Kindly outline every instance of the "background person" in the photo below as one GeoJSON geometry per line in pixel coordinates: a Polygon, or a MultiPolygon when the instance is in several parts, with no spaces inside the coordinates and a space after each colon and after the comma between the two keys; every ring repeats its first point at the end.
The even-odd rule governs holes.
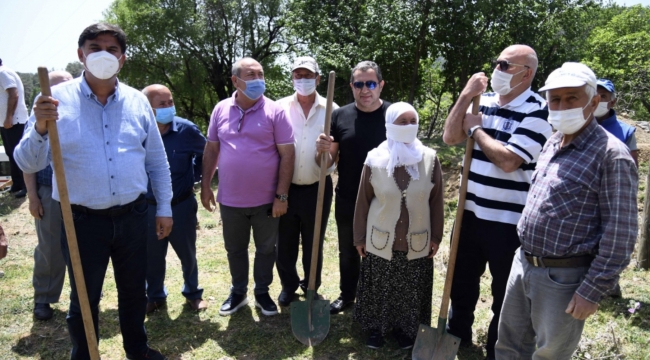
{"type": "MultiPolygon", "coordinates": [[[[316,88],[320,82],[320,71],[316,60],[307,56],[295,58],[292,69],[292,81],[294,85],[295,93],[276,102],[285,110],[293,130],[296,151],[294,171],[288,195],[292,200],[286,214],[280,217],[278,242],[276,250],[276,265],[282,285],[282,290],[278,299],[280,306],[288,307],[295,298],[298,286],[306,293],[310,273],[316,211],[320,173],[320,169],[313,160],[316,154],[316,146],[313,139],[318,137],[324,128],[327,99],[319,95],[316,88]],[[302,238],[302,257],[303,279],[299,277],[296,266],[301,240],[302,238]]],[[[325,190],[321,221],[319,253],[315,290],[320,287],[323,256],[323,244],[332,201],[333,187],[330,174],[336,166],[332,165],[325,180],[325,190]]],[[[333,110],[339,106],[333,102],[333,110]]]]}
{"type": "Polygon", "coordinates": [[[408,349],[413,346],[420,324],[430,325],[433,281],[433,256],[437,253],[444,228],[444,200],[442,170],[435,151],[426,147],[417,139],[418,117],[416,110],[409,103],[399,102],[391,105],[386,112],[386,133],[388,139],[368,153],[364,166],[355,209],[354,230],[354,245],[363,258],[354,317],[370,335],[366,346],[377,349],[383,345],[383,337],[392,330],[400,348],[408,349]]]}
{"type": "Polygon", "coordinates": [[[350,83],[355,101],[332,112],[332,117],[330,137],[320,134],[317,143],[316,163],[320,165],[320,153],[328,152],[328,168],[337,162],[339,176],[336,188],[335,209],[339,246],[340,295],[330,306],[330,314],[337,314],[355,302],[360,268],[360,257],[354,245],[353,227],[354,211],[363,165],[368,152],[386,140],[385,123],[385,113],[390,103],[379,98],[384,84],[379,66],[371,61],[362,61],[352,69],[350,83]]]}
{"type": "Polygon", "coordinates": [[[181,291],[191,309],[198,311],[207,309],[208,303],[202,299],[203,289],[199,287],[196,253],[196,231],[198,207],[193,188],[195,182],[200,181],[203,152],[206,140],[196,125],[188,120],[175,116],[176,113],[172,94],[168,88],[162,85],[150,85],[141,91],[147,96],[156,117],[156,123],[162,137],[171,173],[173,196],[171,202],[174,227],[167,238],[159,240],[157,235],[155,218],[157,202],[150,181],[146,197],[149,206],[148,213],[147,270],[147,304],[146,313],[150,313],[159,308],[165,306],[168,292],[164,284],[166,269],[166,257],[169,243],[181,261],[184,284],[181,291]]]}
{"type": "MultiPolygon", "coordinates": [[[[38,243],[34,251],[34,267],[32,283],[34,288],[34,306],[33,313],[35,318],[39,320],[48,320],[52,318],[54,312],[50,305],[58,302],[63,288],[65,276],[65,262],[61,250],[61,211],[60,204],[52,198],[52,183],[53,171],[49,164],[46,168],[34,174],[27,173],[23,174],[28,197],[30,214],[35,218],[35,225],[38,243]]],[[[72,75],[65,71],[53,71],[48,74],[50,86],[54,86],[73,79],[72,75]]]]}
{"type": "Polygon", "coordinates": [[[472,345],[474,313],[480,292],[480,279],[488,264],[492,279],[491,288],[493,317],[488,328],[486,349],[488,360],[494,358],[494,345],[497,341],[499,317],[511,264],[515,251],[519,245],[516,229],[516,225],[521,215],[539,153],[552,131],[546,120],[547,113],[545,100],[533,92],[530,87],[537,69],[537,55],[533,49],[525,45],[513,45],[503,50],[496,61],[491,80],[492,93],[484,93],[488,79],[483,72],[474,74],[468,82],[446,120],[443,137],[444,142],[450,145],[459,144],[471,136],[475,141],[470,169],[465,208],[451,293],[451,304],[448,323],[448,332],[460,338],[462,346],[472,345]],[[473,97],[481,95],[479,115],[467,113],[473,97]]]}

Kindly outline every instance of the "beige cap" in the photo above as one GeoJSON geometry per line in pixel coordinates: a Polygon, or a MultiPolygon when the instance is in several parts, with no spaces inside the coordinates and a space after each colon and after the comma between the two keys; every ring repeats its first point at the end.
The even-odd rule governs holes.
{"type": "Polygon", "coordinates": [[[571,87],[580,87],[586,85],[588,85],[596,89],[597,83],[597,79],[593,71],[587,66],[581,63],[571,62],[566,62],[559,68],[553,71],[546,80],[545,85],[538,91],[545,91],[553,89],[571,87]]]}
{"type": "Polygon", "coordinates": [[[292,71],[297,70],[295,69],[303,68],[308,70],[314,73],[320,73],[318,65],[315,59],[311,57],[307,56],[303,56],[295,59],[293,64],[292,71]]]}

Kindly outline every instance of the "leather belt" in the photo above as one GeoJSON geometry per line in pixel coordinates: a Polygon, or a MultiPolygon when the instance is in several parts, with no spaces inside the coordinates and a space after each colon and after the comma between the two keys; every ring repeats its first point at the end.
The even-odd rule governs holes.
{"type": "MultiPolygon", "coordinates": [[[[171,204],[171,206],[174,206],[179,203],[185,200],[194,195],[193,189],[177,197],[172,199],[171,204]]],[[[153,205],[157,205],[157,201],[154,199],[146,199],[147,203],[153,205]]]]}
{"type": "Polygon", "coordinates": [[[141,194],[137,199],[127,204],[113,207],[105,209],[92,209],[81,205],[71,204],[71,208],[73,212],[87,214],[92,215],[114,217],[121,216],[131,212],[134,206],[141,204],[145,201],[145,195],[141,194]]]}
{"type": "Polygon", "coordinates": [[[525,256],[528,262],[535,267],[546,268],[552,267],[553,268],[563,268],[584,267],[589,266],[595,257],[594,255],[584,255],[568,257],[543,257],[535,256],[525,251],[525,256]]]}

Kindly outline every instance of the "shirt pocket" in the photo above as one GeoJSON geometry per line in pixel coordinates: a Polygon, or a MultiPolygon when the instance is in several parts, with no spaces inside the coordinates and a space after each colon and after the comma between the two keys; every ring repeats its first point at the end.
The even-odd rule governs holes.
{"type": "Polygon", "coordinates": [[[429,236],[428,235],[428,231],[424,231],[424,232],[415,233],[411,233],[409,237],[410,237],[409,245],[411,250],[415,252],[420,252],[424,251],[427,245],[429,236]]]}
{"type": "Polygon", "coordinates": [[[579,200],[580,194],[583,190],[583,186],[576,182],[569,180],[564,180],[556,184],[551,184],[548,199],[541,205],[540,210],[551,218],[556,219],[565,219],[570,217],[577,212],[580,205],[579,200]]]}
{"type": "Polygon", "coordinates": [[[378,229],[374,226],[373,225],[370,240],[371,238],[371,244],[375,249],[379,250],[383,250],[387,246],[390,235],[390,233],[378,229]]]}

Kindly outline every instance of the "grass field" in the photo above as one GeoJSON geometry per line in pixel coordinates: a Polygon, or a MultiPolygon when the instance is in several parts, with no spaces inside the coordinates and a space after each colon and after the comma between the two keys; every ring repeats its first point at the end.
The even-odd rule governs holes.
{"type": "MultiPolygon", "coordinates": [[[[315,348],[307,348],[295,339],[291,331],[289,310],[284,308],[279,316],[265,317],[251,304],[230,317],[220,317],[217,310],[228,295],[230,279],[218,216],[201,209],[199,213],[200,226],[197,245],[200,284],[205,289],[204,296],[210,306],[206,312],[196,313],[187,307],[181,294],[182,279],[179,261],[170,249],[168,256],[167,286],[169,290],[168,307],[149,316],[146,321],[150,344],[172,359],[410,359],[410,352],[399,350],[392,339],[380,350],[371,350],[365,347],[365,336],[352,320],[350,310],[331,317],[331,327],[326,340],[315,348]]],[[[9,256],[0,262],[0,269],[6,273],[0,280],[0,359],[64,359],[69,356],[70,344],[65,321],[69,290],[67,279],[60,302],[54,305],[55,317],[45,323],[32,318],[33,294],[31,278],[36,237],[25,199],[17,200],[7,194],[0,196],[0,221],[10,241],[9,256]]],[[[620,280],[624,298],[604,300],[597,314],[587,320],[582,340],[574,359],[650,359],[650,272],[635,269],[634,259],[620,280]],[[641,307],[632,314],[628,310],[638,302],[641,307]]],[[[112,271],[109,267],[105,283],[100,316],[100,351],[103,359],[124,359],[117,316],[117,297],[112,271]]],[[[490,278],[487,271],[482,280],[481,299],[477,305],[474,347],[461,349],[457,359],[469,360],[485,358],[482,347],[485,343],[488,322],[491,317],[489,288],[490,278]]],[[[327,300],[338,297],[338,261],[336,228],[332,215],[329,220],[324,252],[323,285],[320,292],[327,300]]],[[[431,143],[438,151],[447,174],[446,239],[450,239],[449,232],[455,214],[458,162],[463,151],[462,147],[439,147],[437,143],[431,143]]],[[[432,325],[436,325],[448,251],[448,241],[444,241],[435,261],[432,325]]],[[[640,201],[643,196],[648,165],[646,160],[641,166],[640,201]]],[[[270,295],[276,300],[281,289],[276,272],[270,295]]],[[[253,297],[251,272],[249,296],[253,297]]],[[[250,254],[252,260],[254,249],[251,245],[250,254]]]]}

